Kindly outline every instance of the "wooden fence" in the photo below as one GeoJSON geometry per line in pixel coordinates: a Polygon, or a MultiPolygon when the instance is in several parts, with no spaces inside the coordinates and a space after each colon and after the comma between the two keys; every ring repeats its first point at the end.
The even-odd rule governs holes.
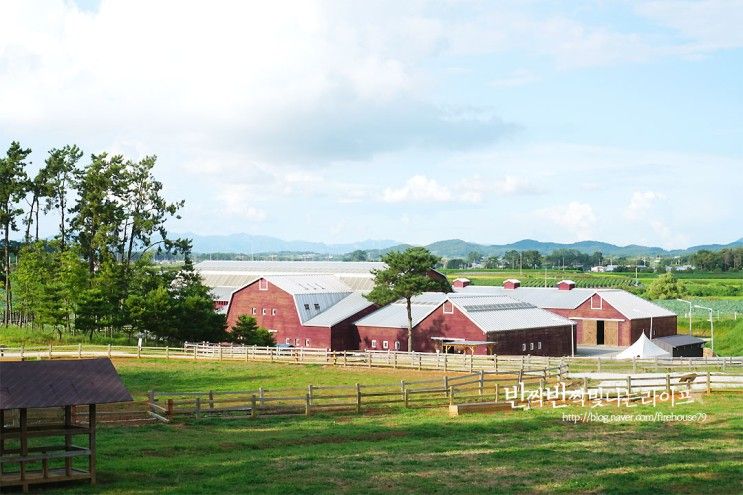
{"type": "Polygon", "coordinates": [[[254,417],[276,415],[300,414],[309,415],[319,412],[350,412],[354,413],[391,407],[430,407],[450,404],[456,401],[483,400],[493,400],[503,395],[503,388],[520,384],[529,389],[544,389],[547,385],[563,381],[566,370],[563,365],[552,368],[526,369],[515,372],[499,371],[479,371],[471,374],[413,381],[405,380],[395,383],[373,385],[357,383],[353,385],[310,385],[300,388],[260,388],[255,390],[235,391],[173,392],[149,391],[148,399],[151,415],[166,422],[177,417],[254,417]]]}
{"type": "Polygon", "coordinates": [[[526,370],[518,373],[480,371],[476,373],[451,377],[376,385],[361,384],[329,386],[315,385],[299,388],[260,389],[239,391],[170,392],[149,391],[148,400],[151,415],[163,421],[170,421],[175,418],[238,417],[253,417],[284,415],[311,415],[317,413],[359,413],[393,407],[435,407],[443,405],[501,403],[514,402],[523,407],[535,400],[545,401],[560,395],[580,398],[584,401],[604,396],[630,396],[652,391],[675,393],[682,391],[706,392],[743,390],[743,375],[732,375],[719,373],[642,375],[610,380],[582,379],[566,379],[563,367],[526,370]]]}
{"type": "Polygon", "coordinates": [[[62,345],[6,347],[0,346],[0,359],[37,359],[106,357],[119,358],[149,358],[203,360],[271,362],[293,364],[318,364],[351,367],[376,367],[460,372],[489,371],[517,371],[521,369],[567,365],[571,372],[617,372],[630,373],[690,371],[717,371],[729,373],[743,373],[743,357],[664,358],[623,360],[598,357],[561,357],[451,354],[392,351],[331,351],[319,349],[243,346],[230,346],[214,344],[187,344],[177,347],[146,347],[78,344],[62,345]]]}

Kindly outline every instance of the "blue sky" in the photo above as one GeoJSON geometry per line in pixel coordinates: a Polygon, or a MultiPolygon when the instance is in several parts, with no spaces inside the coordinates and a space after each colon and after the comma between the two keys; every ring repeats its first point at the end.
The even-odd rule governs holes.
{"type": "Polygon", "coordinates": [[[170,229],[210,234],[243,232],[328,242],[384,238],[419,244],[453,237],[489,244],[528,238],[567,242],[587,239],[677,247],[710,242],[728,242],[743,237],[740,192],[743,188],[743,1],[551,2],[218,2],[73,1],[0,2],[0,143],[16,139],[34,149],[34,162],[40,164],[49,148],[75,142],[88,153],[108,150],[136,158],[153,153],[159,156],[157,171],[171,199],[187,199],[183,218],[170,229]]]}

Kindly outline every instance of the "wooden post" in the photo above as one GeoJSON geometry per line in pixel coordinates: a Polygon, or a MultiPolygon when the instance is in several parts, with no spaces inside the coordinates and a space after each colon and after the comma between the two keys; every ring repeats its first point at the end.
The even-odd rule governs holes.
{"type": "Polygon", "coordinates": [[[444,376],[443,381],[445,392],[445,397],[448,396],[449,390],[449,380],[448,376],[444,376]]]}
{"type": "Polygon", "coordinates": [[[418,357],[418,369],[420,372],[422,365],[422,356],[419,352],[418,357]]]}
{"type": "Polygon", "coordinates": [[[196,418],[199,418],[200,417],[201,409],[201,398],[197,396],[195,400],[195,414],[196,418]]]}
{"type": "Polygon", "coordinates": [[[253,395],[251,397],[251,417],[255,418],[257,415],[256,401],[256,397],[257,396],[253,395]]]}
{"type": "Polygon", "coordinates": [[[711,392],[711,377],[709,369],[707,369],[706,378],[706,390],[707,394],[710,394],[711,392]]]}
{"type": "Polygon", "coordinates": [[[194,345],[194,350],[193,357],[194,361],[197,360],[197,345],[194,345]]]}
{"type": "Polygon", "coordinates": [[[597,372],[601,372],[601,358],[599,355],[597,358],[597,372]]]}
{"type": "Polygon", "coordinates": [[[479,376],[479,396],[482,397],[484,392],[484,371],[480,369],[479,376]]]}
{"type": "Polygon", "coordinates": [[[53,345],[50,341],[48,353],[48,359],[52,360],[53,349],[53,345]]]}
{"type": "Polygon", "coordinates": [[[88,442],[89,453],[89,460],[90,482],[93,486],[96,482],[96,404],[89,404],[88,411],[88,427],[89,431],[88,442]]]}
{"type": "Polygon", "coordinates": [[[360,414],[361,410],[361,387],[359,383],[355,383],[356,391],[356,412],[360,414]]]}
{"type": "Polygon", "coordinates": [[[82,343],[79,343],[78,346],[78,359],[82,358],[82,343]]]}
{"type": "Polygon", "coordinates": [[[368,349],[366,352],[367,356],[367,364],[370,369],[371,367],[371,353],[368,349]]]}
{"type": "Polygon", "coordinates": [[[208,397],[209,409],[212,410],[214,409],[214,395],[212,390],[209,390],[208,395],[208,397]]]}
{"type": "Polygon", "coordinates": [[[628,394],[631,394],[632,389],[631,376],[632,375],[628,375],[627,378],[627,386],[628,394]]]}
{"type": "Polygon", "coordinates": [[[307,395],[310,406],[312,404],[313,394],[313,385],[311,384],[309,385],[308,386],[308,390],[307,395]]]}
{"type": "Polygon", "coordinates": [[[167,417],[170,418],[174,415],[174,402],[172,398],[171,399],[167,399],[167,417]]]}
{"type": "Polygon", "coordinates": [[[454,387],[452,386],[450,387],[449,388],[449,404],[452,405],[453,405],[454,401],[454,387]]]}
{"type": "Polygon", "coordinates": [[[112,347],[110,343],[109,342],[107,349],[107,353],[109,360],[111,357],[111,347],[112,347]]]}
{"type": "Polygon", "coordinates": [[[409,391],[410,390],[406,389],[404,391],[404,407],[407,408],[409,407],[409,391]]]}
{"type": "Polygon", "coordinates": [[[169,359],[169,346],[166,346],[165,352],[166,358],[167,359],[169,359]]]}
{"type": "Polygon", "coordinates": [[[346,367],[347,367],[347,353],[345,350],[343,353],[343,366],[346,367]]]}
{"type": "Polygon", "coordinates": [[[495,403],[498,403],[499,399],[499,385],[497,382],[495,385],[495,403]]]}
{"type": "MultiPolygon", "coordinates": [[[[470,354],[470,363],[469,370],[471,374],[473,371],[474,352],[474,348],[472,351],[472,354],[470,354]]],[[[466,354],[465,355],[466,357],[466,354]]]]}
{"type": "Polygon", "coordinates": [[[311,396],[309,392],[305,395],[305,414],[306,416],[310,416],[311,412],[311,396]]]}
{"type": "Polygon", "coordinates": [[[22,362],[24,359],[24,355],[25,345],[23,344],[21,344],[20,353],[20,358],[22,362]]]}
{"type": "Polygon", "coordinates": [[[494,370],[497,374],[498,369],[498,365],[497,354],[495,354],[493,355],[494,363],[494,370]]]}
{"type": "Polygon", "coordinates": [[[666,392],[670,394],[671,393],[670,378],[670,374],[667,373],[665,379],[666,388],[666,392]]]}
{"type": "Polygon", "coordinates": [[[397,358],[398,360],[397,352],[394,352],[394,356],[393,367],[395,369],[397,369],[397,358]]]}
{"type": "Polygon", "coordinates": [[[244,358],[245,362],[247,363],[249,359],[249,349],[246,345],[244,348],[245,353],[244,358]]]}
{"type": "MultiPolygon", "coordinates": [[[[72,406],[67,404],[64,408],[64,419],[65,439],[64,441],[65,451],[70,451],[72,444],[72,436],[70,431],[72,427],[72,406]]],[[[65,460],[65,476],[71,476],[72,459],[68,457],[65,460]]]]}
{"type": "Polygon", "coordinates": [[[218,350],[218,357],[219,361],[222,361],[223,359],[223,350],[221,345],[219,345],[218,350]]]}
{"type": "MultiPolygon", "coordinates": [[[[20,427],[20,452],[21,456],[27,456],[28,452],[27,420],[27,408],[21,408],[19,412],[20,418],[19,417],[20,427]]],[[[24,493],[28,491],[28,484],[25,483],[26,477],[26,461],[20,461],[20,480],[23,482],[22,487],[24,493]]]]}
{"type": "Polygon", "coordinates": [[[444,369],[445,373],[447,371],[448,353],[444,353],[444,369]]]}
{"type": "Polygon", "coordinates": [[[587,392],[587,378],[584,376],[582,380],[582,386],[583,394],[585,395],[587,392]]]}
{"type": "Polygon", "coordinates": [[[154,412],[155,412],[155,410],[153,406],[155,403],[155,391],[153,390],[149,390],[147,394],[148,400],[148,410],[154,412]]]}
{"type": "Polygon", "coordinates": [[[632,361],[633,364],[632,369],[633,373],[637,372],[637,361],[635,356],[633,356],[632,361]]]}
{"type": "Polygon", "coordinates": [[[405,397],[405,393],[406,389],[405,380],[401,380],[400,384],[401,390],[401,395],[403,396],[403,400],[405,397]]]}
{"type": "Polygon", "coordinates": [[[263,387],[259,387],[259,396],[260,404],[259,402],[260,407],[263,407],[264,403],[264,391],[263,387]]]}

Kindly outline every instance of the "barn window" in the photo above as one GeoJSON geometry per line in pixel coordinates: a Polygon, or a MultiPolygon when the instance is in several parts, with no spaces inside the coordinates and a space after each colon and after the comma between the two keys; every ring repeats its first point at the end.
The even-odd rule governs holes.
{"type": "Polygon", "coordinates": [[[389,347],[388,341],[383,341],[382,344],[383,349],[388,349],[389,347]]]}
{"type": "Polygon", "coordinates": [[[285,342],[287,345],[291,345],[291,338],[287,338],[286,337],[285,342]]]}
{"type": "Polygon", "coordinates": [[[394,348],[395,346],[395,350],[400,350],[400,343],[399,341],[395,341],[394,348]]]}
{"type": "Polygon", "coordinates": [[[310,346],[310,339],[308,338],[306,339],[305,340],[305,346],[308,347],[310,346]]]}
{"type": "Polygon", "coordinates": [[[599,295],[595,294],[591,296],[591,309],[602,309],[603,300],[599,295]]]}
{"type": "Polygon", "coordinates": [[[262,315],[266,315],[267,314],[267,310],[268,309],[264,308],[262,310],[262,315]]]}
{"type": "Polygon", "coordinates": [[[309,304],[304,304],[304,306],[305,310],[309,311],[310,309],[310,308],[309,304]]]}
{"type": "Polygon", "coordinates": [[[530,350],[534,350],[534,343],[532,343],[534,342],[530,343],[530,350]]]}
{"type": "Polygon", "coordinates": [[[377,340],[373,340],[375,339],[371,340],[371,348],[375,349],[377,345],[377,340]]]}
{"type": "Polygon", "coordinates": [[[522,351],[526,351],[526,343],[523,343],[522,346],[522,351]]]}
{"type": "Polygon", "coordinates": [[[275,316],[277,314],[277,310],[275,309],[276,308],[272,309],[272,316],[275,316]]]}
{"type": "Polygon", "coordinates": [[[268,289],[268,284],[267,280],[263,279],[260,279],[259,282],[259,290],[263,291],[267,291],[268,289]]]}
{"type": "Polygon", "coordinates": [[[295,340],[295,345],[298,346],[300,345],[300,340],[301,339],[297,338],[295,340]]]}
{"type": "Polygon", "coordinates": [[[538,350],[541,350],[542,349],[542,345],[540,340],[538,343],[538,350]]]}
{"type": "Polygon", "coordinates": [[[254,307],[252,309],[252,314],[255,315],[257,314],[257,309],[258,308],[254,307]]]}
{"type": "Polygon", "coordinates": [[[315,310],[319,311],[320,309],[320,305],[318,303],[314,303],[314,306],[315,310]]]}
{"type": "Polygon", "coordinates": [[[446,314],[453,314],[453,305],[451,302],[447,301],[448,302],[444,302],[443,307],[443,313],[446,314]]]}

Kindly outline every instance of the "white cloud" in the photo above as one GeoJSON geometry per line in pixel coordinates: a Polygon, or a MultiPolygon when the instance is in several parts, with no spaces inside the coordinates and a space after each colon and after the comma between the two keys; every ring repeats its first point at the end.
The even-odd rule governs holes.
{"type": "Polygon", "coordinates": [[[558,205],[548,208],[537,210],[536,215],[541,218],[554,222],[562,228],[567,230],[575,236],[576,240],[585,240],[590,238],[597,219],[592,207],[590,204],[572,201],[565,205],[558,205]]]}
{"type": "Polygon", "coordinates": [[[396,189],[390,188],[385,189],[382,197],[383,201],[390,203],[409,202],[447,202],[452,200],[453,196],[449,189],[434,180],[422,175],[417,175],[412,177],[401,187],[396,189]]]}
{"type": "Polygon", "coordinates": [[[530,71],[525,69],[518,69],[505,76],[496,79],[490,82],[490,85],[495,88],[506,88],[522,86],[528,84],[533,83],[539,80],[538,76],[530,71]]]}
{"type": "Polygon", "coordinates": [[[643,219],[652,207],[657,201],[665,199],[665,195],[664,194],[652,191],[638,191],[633,193],[632,197],[624,213],[626,218],[634,221],[643,219]]]}

